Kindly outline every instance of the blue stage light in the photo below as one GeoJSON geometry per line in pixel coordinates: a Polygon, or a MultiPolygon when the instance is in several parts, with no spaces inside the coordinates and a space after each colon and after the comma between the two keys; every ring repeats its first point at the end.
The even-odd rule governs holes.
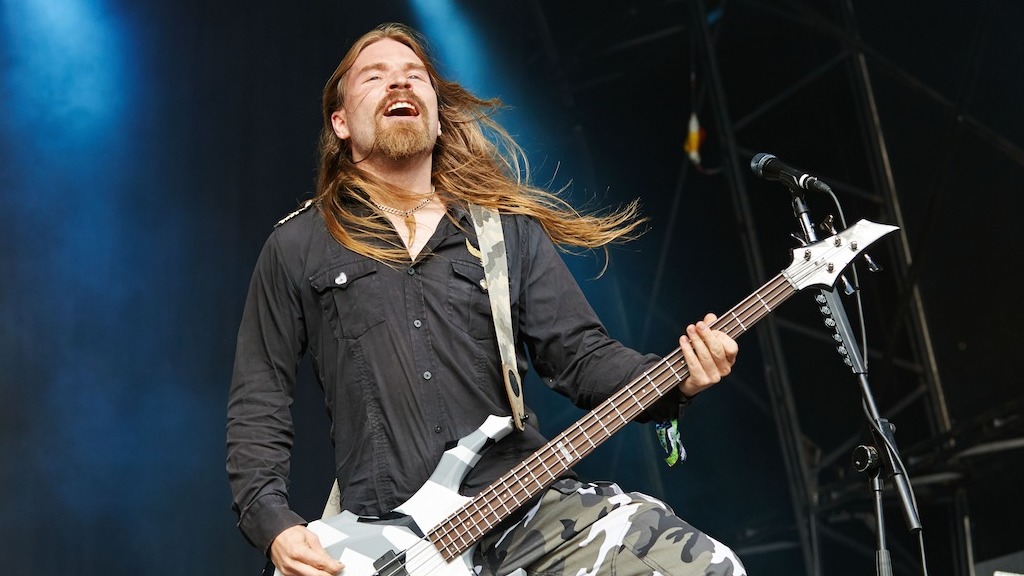
{"type": "Polygon", "coordinates": [[[77,0],[29,0],[5,3],[1,36],[9,56],[3,72],[8,112],[12,114],[12,129],[36,133],[40,145],[54,142],[54,133],[40,127],[59,128],[62,140],[106,130],[108,123],[116,120],[118,111],[122,110],[128,96],[123,76],[127,58],[132,53],[124,44],[115,15],[106,11],[102,2],[77,0]]]}
{"type": "Polygon", "coordinates": [[[410,4],[415,20],[412,24],[426,36],[431,51],[438,63],[442,75],[458,82],[475,94],[483,98],[498,98],[507,107],[498,114],[499,121],[524,147],[532,167],[542,166],[546,168],[540,178],[545,182],[553,176],[554,167],[563,159],[534,153],[535,144],[551,142],[553,138],[544,131],[545,122],[541,121],[531,101],[536,95],[524,88],[536,84],[522,77],[523,70],[521,64],[507,61],[507,57],[488,38],[495,37],[461,5],[453,0],[412,0],[410,4]]]}
{"type": "Polygon", "coordinates": [[[457,80],[472,91],[479,94],[492,94],[500,90],[489,71],[494,69],[488,65],[491,59],[491,51],[479,33],[476,25],[457,3],[452,0],[412,0],[411,5],[417,20],[416,27],[422,31],[430,41],[430,46],[436,58],[441,62],[444,74],[457,80]]]}

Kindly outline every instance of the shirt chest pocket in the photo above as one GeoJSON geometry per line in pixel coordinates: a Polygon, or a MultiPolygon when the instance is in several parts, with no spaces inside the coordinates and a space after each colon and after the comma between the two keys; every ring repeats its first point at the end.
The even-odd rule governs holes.
{"type": "Polygon", "coordinates": [[[452,323],[475,339],[495,339],[495,333],[491,313],[491,308],[483,266],[476,263],[454,260],[452,264],[452,274],[449,281],[448,313],[452,323]]]}
{"type": "Polygon", "coordinates": [[[355,339],[360,337],[370,329],[384,321],[384,311],[377,269],[374,262],[363,261],[346,264],[339,264],[326,268],[310,278],[311,285],[318,297],[324,320],[331,328],[336,339],[355,339]]]}

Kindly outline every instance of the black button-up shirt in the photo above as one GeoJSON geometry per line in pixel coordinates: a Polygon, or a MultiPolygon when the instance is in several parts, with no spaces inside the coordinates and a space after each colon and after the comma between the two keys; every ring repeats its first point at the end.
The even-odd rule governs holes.
{"type": "MultiPolygon", "coordinates": [[[[254,271],[238,335],[235,365],[228,405],[227,466],[241,531],[263,551],[283,529],[305,521],[288,508],[287,482],[292,435],[290,408],[298,360],[308,351],[331,418],[337,477],[342,494],[342,507],[360,515],[378,515],[394,509],[415,492],[431,474],[447,444],[475,430],[489,415],[510,415],[481,260],[470,252],[480,249],[467,209],[452,207],[416,261],[404,267],[391,267],[349,251],[331,237],[318,210],[312,207],[276,227],[265,244],[254,271]]],[[[509,267],[511,306],[520,374],[526,373],[529,357],[543,381],[584,409],[593,408],[659,358],[634,352],[609,337],[553,245],[537,222],[522,216],[502,216],[509,267]]],[[[487,450],[464,484],[463,493],[473,495],[546,443],[537,430],[529,426],[523,432],[514,432],[487,450]]],[[[670,395],[647,412],[644,418],[671,418],[679,399],[670,395]]]]}

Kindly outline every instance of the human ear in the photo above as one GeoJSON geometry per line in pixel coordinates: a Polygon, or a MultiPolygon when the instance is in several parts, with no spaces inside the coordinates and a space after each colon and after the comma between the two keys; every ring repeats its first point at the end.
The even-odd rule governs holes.
{"type": "Polygon", "coordinates": [[[338,138],[344,140],[350,138],[350,132],[345,117],[343,108],[332,113],[331,120],[334,131],[338,138]]]}

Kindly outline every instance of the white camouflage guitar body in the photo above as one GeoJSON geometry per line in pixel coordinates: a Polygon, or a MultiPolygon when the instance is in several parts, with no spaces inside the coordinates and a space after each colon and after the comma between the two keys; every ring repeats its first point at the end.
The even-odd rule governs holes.
{"type": "Polygon", "coordinates": [[[435,526],[473,499],[459,495],[458,490],[469,471],[479,460],[485,448],[508,434],[513,428],[511,417],[491,416],[474,432],[461,439],[458,445],[446,451],[428,481],[411,497],[394,511],[396,517],[385,519],[361,518],[347,511],[333,517],[309,523],[308,528],[316,534],[329,554],[344,563],[344,575],[422,575],[426,574],[467,576],[472,570],[472,547],[450,562],[444,559],[433,543],[425,539],[419,526],[435,526]]]}
{"type": "MultiPolygon", "coordinates": [[[[472,499],[460,495],[457,490],[486,447],[508,434],[514,428],[510,417],[490,416],[479,428],[444,453],[431,478],[412,496],[386,518],[362,518],[348,512],[310,523],[308,528],[317,534],[328,553],[345,564],[344,576],[466,576],[473,573],[472,553],[478,540],[501,522],[689,375],[679,348],[608,399],[472,499]]],[[[842,232],[794,251],[792,264],[722,316],[711,327],[736,338],[800,290],[810,287],[831,288],[847,265],[870,244],[898,228],[861,220],[842,232]]]]}

